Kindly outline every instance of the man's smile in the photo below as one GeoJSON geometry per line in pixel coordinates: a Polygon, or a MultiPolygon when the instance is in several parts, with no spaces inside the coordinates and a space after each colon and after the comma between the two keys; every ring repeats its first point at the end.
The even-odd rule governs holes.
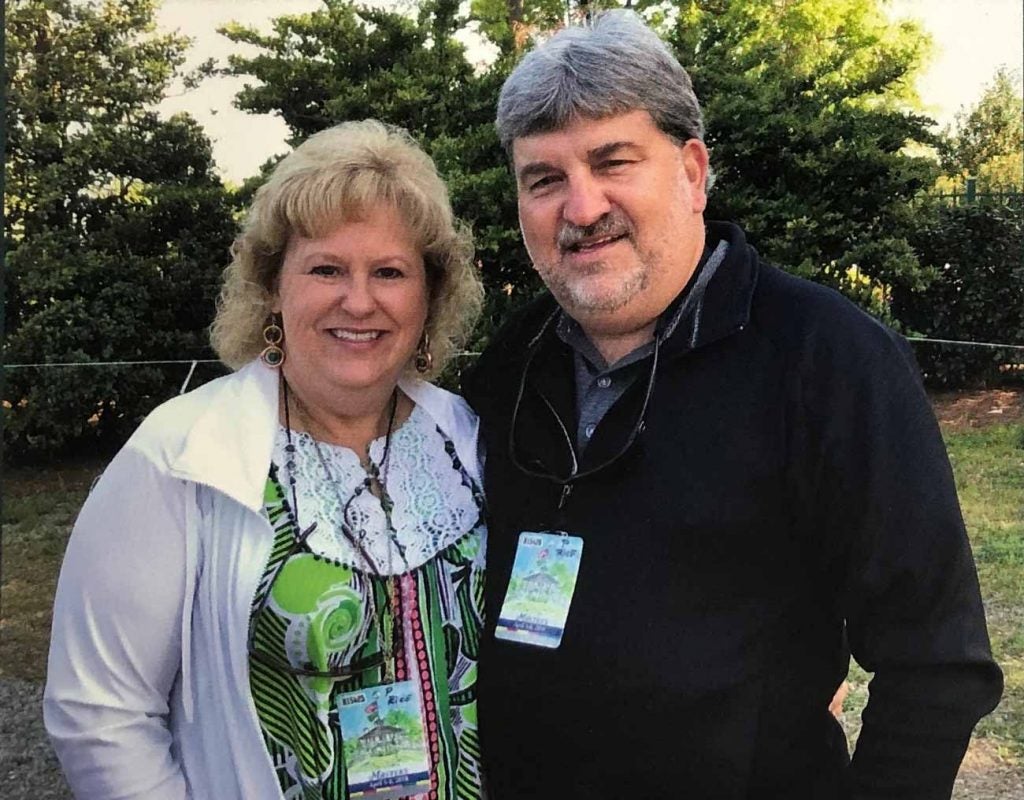
{"type": "Polygon", "coordinates": [[[587,253],[596,251],[602,248],[615,243],[627,237],[628,233],[625,232],[618,234],[607,235],[587,240],[583,240],[570,244],[563,248],[563,252],[576,253],[587,253]]]}

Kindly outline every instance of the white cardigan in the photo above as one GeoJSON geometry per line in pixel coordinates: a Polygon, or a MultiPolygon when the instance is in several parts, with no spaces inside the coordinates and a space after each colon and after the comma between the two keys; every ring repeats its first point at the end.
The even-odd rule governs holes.
{"type": "MultiPolygon", "coordinates": [[[[250,607],[272,546],[273,532],[263,513],[264,493],[278,421],[278,373],[257,362],[160,406],[148,417],[107,468],[82,509],[67,548],[56,595],[44,706],[44,721],[75,797],[88,799],[209,800],[281,798],[249,691],[247,636],[250,607]]],[[[401,388],[436,421],[454,443],[460,459],[477,482],[477,421],[466,403],[455,395],[420,381],[402,381],[401,388]]]]}

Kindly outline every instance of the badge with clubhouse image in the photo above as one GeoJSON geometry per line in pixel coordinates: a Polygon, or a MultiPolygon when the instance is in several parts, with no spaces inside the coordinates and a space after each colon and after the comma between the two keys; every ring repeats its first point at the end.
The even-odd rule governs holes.
{"type": "Polygon", "coordinates": [[[495,631],[496,638],[549,648],[557,648],[561,642],[579,570],[583,544],[582,539],[562,532],[523,532],[520,537],[510,580],[495,631]]]}
{"type": "Polygon", "coordinates": [[[411,680],[353,691],[340,695],[337,701],[350,797],[354,800],[386,800],[424,793],[430,790],[430,767],[418,688],[411,680]]]}

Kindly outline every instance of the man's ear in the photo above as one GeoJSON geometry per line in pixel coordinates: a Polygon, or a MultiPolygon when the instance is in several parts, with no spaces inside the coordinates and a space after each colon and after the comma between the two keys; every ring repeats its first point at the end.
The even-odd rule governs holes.
{"type": "Polygon", "coordinates": [[[709,171],[709,155],[705,144],[697,139],[689,139],[682,145],[681,152],[683,170],[690,189],[690,195],[692,199],[692,205],[691,212],[696,213],[702,213],[705,209],[707,202],[706,184],[709,171]]]}

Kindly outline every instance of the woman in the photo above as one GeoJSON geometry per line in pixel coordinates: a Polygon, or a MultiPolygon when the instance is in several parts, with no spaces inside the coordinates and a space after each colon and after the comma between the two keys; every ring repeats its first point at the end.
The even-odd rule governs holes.
{"type": "Polygon", "coordinates": [[[238,371],[161,406],[151,414],[107,469],[81,512],[69,544],[57,592],[44,710],[46,724],[75,795],[90,798],[345,798],[376,790],[374,797],[471,797],[481,795],[474,696],[485,539],[476,457],[476,420],[461,399],[412,376],[434,376],[469,331],[482,298],[468,239],[455,225],[444,187],[428,157],[401,131],[368,121],[341,125],[313,136],[282,161],[257,194],[229,266],[212,337],[219,356],[238,371]]]}

